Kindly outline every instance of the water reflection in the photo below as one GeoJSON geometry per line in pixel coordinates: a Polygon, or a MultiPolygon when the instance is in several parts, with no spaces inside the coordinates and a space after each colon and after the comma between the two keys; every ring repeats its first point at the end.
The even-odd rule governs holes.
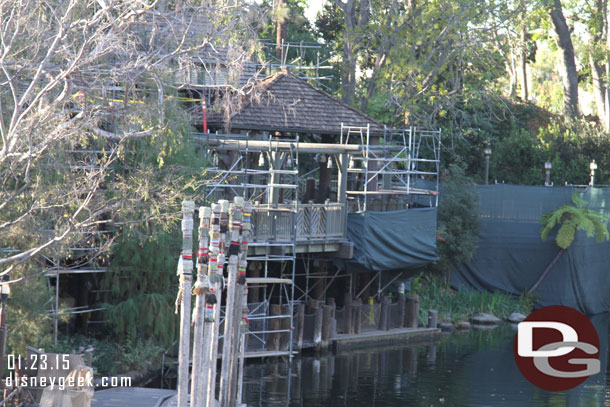
{"type": "Polygon", "coordinates": [[[248,365],[246,372],[245,390],[248,406],[305,406],[309,407],[362,406],[544,406],[558,407],[610,406],[610,384],[605,380],[608,375],[608,315],[592,317],[600,338],[601,373],[589,378],[583,385],[565,392],[548,392],[538,389],[525,380],[515,365],[512,352],[512,341],[516,330],[508,325],[489,331],[475,331],[444,337],[439,344],[385,348],[316,357],[303,357],[295,359],[291,365],[281,361],[248,365]]]}

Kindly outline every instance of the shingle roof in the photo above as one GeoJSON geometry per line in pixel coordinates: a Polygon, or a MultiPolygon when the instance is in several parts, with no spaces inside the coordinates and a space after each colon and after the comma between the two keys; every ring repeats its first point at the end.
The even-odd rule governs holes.
{"type": "MultiPolygon", "coordinates": [[[[245,96],[240,111],[232,113],[229,125],[231,129],[298,132],[322,134],[340,134],[342,123],[347,126],[365,126],[369,123],[371,134],[383,134],[384,126],[360,111],[340,101],[303,80],[285,71],[281,71],[258,82],[255,92],[259,97],[245,96]]],[[[211,125],[225,126],[224,121],[221,114],[211,114],[208,120],[211,125]]]]}

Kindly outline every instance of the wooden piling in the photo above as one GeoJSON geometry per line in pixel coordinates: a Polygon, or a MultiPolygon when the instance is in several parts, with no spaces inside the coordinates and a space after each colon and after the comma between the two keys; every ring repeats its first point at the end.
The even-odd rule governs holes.
{"type": "Polygon", "coordinates": [[[321,307],[323,312],[322,317],[322,329],[321,336],[323,347],[326,347],[328,343],[330,335],[330,323],[331,319],[332,307],[326,305],[321,307]]]}
{"type": "Polygon", "coordinates": [[[216,204],[212,204],[212,213],[210,229],[210,262],[208,275],[212,285],[217,301],[214,307],[213,321],[210,328],[211,343],[209,353],[209,372],[207,382],[207,389],[206,406],[211,407],[216,407],[217,403],[215,394],[217,371],[217,360],[221,311],[221,301],[223,288],[222,281],[225,258],[225,252],[226,234],[228,226],[228,216],[229,202],[226,200],[221,200],[216,204]]]}
{"type": "Polygon", "coordinates": [[[322,337],[323,313],[323,312],[322,308],[319,307],[315,309],[314,326],[314,333],[313,337],[315,346],[319,349],[320,345],[321,347],[322,337]]]}
{"type": "Polygon", "coordinates": [[[221,407],[231,407],[235,405],[235,400],[236,384],[233,378],[238,376],[236,374],[235,364],[238,358],[236,343],[237,333],[241,319],[241,303],[242,293],[237,287],[239,254],[241,242],[240,243],[241,222],[243,215],[243,198],[236,197],[234,202],[229,206],[230,224],[230,238],[228,274],[223,341],[219,403],[221,407]]]}
{"type": "Polygon", "coordinates": [[[352,296],[348,291],[344,296],[344,315],[343,332],[347,334],[353,333],[352,316],[352,296]]]}
{"type": "Polygon", "coordinates": [[[193,288],[193,293],[196,297],[195,306],[193,312],[194,329],[193,340],[193,357],[190,406],[199,406],[203,404],[202,400],[205,396],[205,381],[207,374],[205,360],[208,356],[206,350],[208,344],[204,335],[204,318],[206,299],[206,295],[209,291],[210,285],[207,274],[208,268],[208,239],[211,210],[209,207],[199,207],[199,214],[200,221],[198,234],[199,240],[199,247],[197,255],[197,281],[193,288]]]}
{"type": "Polygon", "coordinates": [[[357,298],[353,305],[352,303],[353,325],[352,323],[353,329],[353,333],[355,334],[359,334],[361,329],[361,320],[362,304],[362,300],[358,299],[357,298]]]}
{"type": "Polygon", "coordinates": [[[178,272],[180,279],[180,287],[176,303],[177,311],[180,310],[180,331],[179,354],[178,372],[177,395],[177,401],[178,407],[186,407],[188,402],[189,384],[190,329],[191,309],[191,285],[193,265],[192,256],[193,239],[192,238],[193,224],[194,202],[186,200],[182,202],[182,211],[183,215],[182,226],[183,240],[181,256],[178,267],[178,272]]]}
{"type": "Polygon", "coordinates": [[[306,311],[307,314],[314,314],[317,307],[318,307],[318,303],[317,300],[311,299],[310,298],[307,302],[306,311]]]}
{"type": "Polygon", "coordinates": [[[280,350],[284,351],[288,351],[290,347],[290,338],[291,334],[290,329],[291,328],[290,323],[290,305],[285,305],[281,307],[281,313],[283,317],[280,321],[281,321],[280,326],[281,330],[286,332],[282,332],[280,336],[280,350]]]}
{"type": "Polygon", "coordinates": [[[300,304],[296,304],[295,309],[295,335],[294,337],[295,341],[294,346],[297,351],[299,351],[302,349],[303,341],[304,327],[304,323],[305,305],[301,303],[300,304]]]}
{"type": "Polygon", "coordinates": [[[417,295],[414,296],[410,297],[407,301],[407,309],[406,313],[407,317],[407,327],[412,328],[418,328],[419,308],[419,299],[417,295]]]}
{"type": "Polygon", "coordinates": [[[273,351],[279,350],[280,346],[280,335],[279,331],[281,324],[280,319],[278,318],[281,314],[281,306],[278,304],[270,304],[270,316],[272,317],[269,322],[269,325],[271,333],[269,335],[269,349],[273,351]]]}
{"type": "Polygon", "coordinates": [[[406,297],[404,293],[400,293],[398,298],[399,312],[399,327],[401,328],[406,326],[406,320],[405,322],[406,314],[406,297]]]}
{"type": "Polygon", "coordinates": [[[380,316],[377,327],[380,330],[389,330],[389,319],[390,303],[390,299],[387,297],[383,297],[380,306],[380,316]]]}

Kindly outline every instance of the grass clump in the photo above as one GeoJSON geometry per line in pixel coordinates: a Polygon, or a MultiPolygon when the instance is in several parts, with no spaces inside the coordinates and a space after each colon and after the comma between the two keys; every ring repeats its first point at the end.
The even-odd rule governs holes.
{"type": "Polygon", "coordinates": [[[432,309],[438,310],[439,321],[455,322],[469,320],[476,312],[484,312],[491,313],[500,318],[505,318],[515,311],[527,315],[531,312],[536,302],[536,296],[525,293],[519,296],[501,292],[493,292],[460,289],[454,290],[447,286],[445,279],[438,275],[428,274],[415,277],[412,283],[412,291],[419,296],[420,306],[420,321],[427,322],[427,310],[432,309]]]}

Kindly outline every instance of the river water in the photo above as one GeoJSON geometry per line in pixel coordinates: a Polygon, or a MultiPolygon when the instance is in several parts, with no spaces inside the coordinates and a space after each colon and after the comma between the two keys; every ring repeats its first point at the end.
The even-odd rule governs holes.
{"type": "Polygon", "coordinates": [[[302,406],[306,407],[411,406],[431,407],[450,406],[550,406],[555,407],[610,406],[610,373],[608,369],[608,315],[591,317],[600,338],[601,371],[576,388],[563,392],[549,392],[536,388],[523,377],[515,365],[512,347],[516,329],[507,324],[487,331],[476,330],[444,336],[435,344],[373,348],[338,354],[295,358],[291,365],[286,361],[249,364],[246,369],[244,388],[247,406],[302,406]]]}

